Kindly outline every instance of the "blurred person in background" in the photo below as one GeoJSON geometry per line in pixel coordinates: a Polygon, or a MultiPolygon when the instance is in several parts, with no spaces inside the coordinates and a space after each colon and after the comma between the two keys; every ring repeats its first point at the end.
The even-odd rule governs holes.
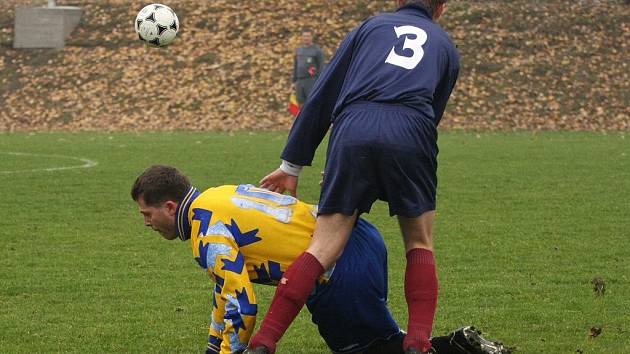
{"type": "Polygon", "coordinates": [[[302,32],[302,45],[295,51],[292,79],[292,88],[296,96],[299,108],[305,103],[311,92],[314,84],[316,80],[319,76],[324,66],[325,62],[324,54],[320,47],[313,42],[313,31],[306,27],[302,32]]]}

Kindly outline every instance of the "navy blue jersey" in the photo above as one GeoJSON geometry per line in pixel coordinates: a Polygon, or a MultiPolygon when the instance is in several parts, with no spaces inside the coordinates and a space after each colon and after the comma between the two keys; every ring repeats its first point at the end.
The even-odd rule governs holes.
{"type": "Polygon", "coordinates": [[[362,101],[401,104],[415,109],[421,118],[428,119],[437,127],[443,114],[447,102],[456,81],[459,70],[459,56],[453,43],[445,32],[433,22],[426,8],[416,5],[406,5],[394,13],[385,13],[372,17],[353,30],[343,41],[329,64],[325,68],[291,129],[282,157],[286,161],[303,166],[311,164],[316,149],[333,121],[352,103],[362,101]]]}

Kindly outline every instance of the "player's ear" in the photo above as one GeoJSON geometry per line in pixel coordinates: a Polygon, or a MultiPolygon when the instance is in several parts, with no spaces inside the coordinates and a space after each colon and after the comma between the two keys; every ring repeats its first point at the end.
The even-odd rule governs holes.
{"type": "Polygon", "coordinates": [[[433,18],[435,20],[439,19],[443,14],[446,10],[447,5],[445,1],[444,3],[439,3],[436,8],[433,18]]]}
{"type": "Polygon", "coordinates": [[[168,200],[169,201],[164,202],[164,206],[170,216],[174,216],[175,215],[177,210],[178,204],[177,202],[168,200]]]}

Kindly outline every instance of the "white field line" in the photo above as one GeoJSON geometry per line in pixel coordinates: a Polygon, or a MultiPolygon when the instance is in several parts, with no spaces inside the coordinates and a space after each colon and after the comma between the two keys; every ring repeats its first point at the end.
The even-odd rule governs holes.
{"type": "Polygon", "coordinates": [[[10,174],[17,173],[34,172],[45,171],[47,172],[83,168],[90,168],[98,165],[98,161],[94,161],[85,158],[61,155],[37,154],[30,153],[14,152],[0,152],[0,154],[16,156],[35,157],[57,158],[62,159],[68,159],[78,161],[84,163],[80,165],[60,166],[54,167],[33,169],[25,170],[10,170],[6,171],[0,170],[0,174],[10,174]]]}

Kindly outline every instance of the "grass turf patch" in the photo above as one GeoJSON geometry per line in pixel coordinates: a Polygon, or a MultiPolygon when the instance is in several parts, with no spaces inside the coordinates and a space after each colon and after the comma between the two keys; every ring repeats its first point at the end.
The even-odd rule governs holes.
{"type": "MultiPolygon", "coordinates": [[[[136,133],[82,133],[0,134],[0,193],[3,205],[0,209],[0,284],[0,352],[199,352],[205,345],[211,298],[211,283],[191,258],[189,243],[165,241],[146,227],[128,193],[134,178],[152,163],[173,164],[187,174],[198,188],[237,183],[255,183],[275,167],[287,133],[136,133]],[[77,161],[49,155],[83,158],[98,162],[96,167],[48,172],[42,171],[10,173],[14,171],[63,166],[77,161]],[[29,153],[21,156],[2,154],[7,152],[29,153]]],[[[463,324],[473,324],[523,353],[624,353],[630,349],[626,323],[630,323],[630,286],[627,269],[630,250],[625,246],[630,235],[630,143],[623,133],[480,134],[452,132],[440,136],[440,179],[435,237],[441,295],[433,334],[441,335],[463,324]],[[590,279],[601,276],[606,284],[605,296],[596,296],[590,279]],[[601,335],[591,336],[591,327],[602,327],[601,335]]],[[[404,253],[395,219],[388,217],[386,204],[379,202],[367,217],[381,229],[390,253],[390,306],[396,319],[406,327],[406,307],[403,293],[404,253]]],[[[279,345],[279,353],[325,353],[327,348],[304,310],[279,345]]],[[[320,149],[313,167],[306,169],[300,181],[299,197],[311,203],[317,202],[319,173],[323,168],[324,149],[320,149]]],[[[256,286],[261,314],[265,312],[275,288],[256,286]]]]}

